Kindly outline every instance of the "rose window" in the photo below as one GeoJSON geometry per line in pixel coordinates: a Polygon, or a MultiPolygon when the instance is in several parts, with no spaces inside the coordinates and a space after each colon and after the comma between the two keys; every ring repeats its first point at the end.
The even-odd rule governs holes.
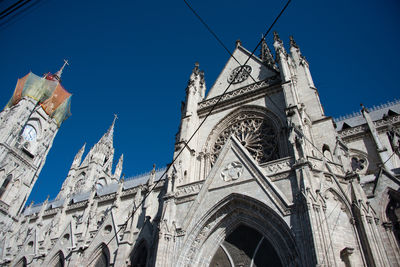
{"type": "Polygon", "coordinates": [[[228,82],[232,84],[236,84],[244,81],[248,78],[252,70],[251,66],[245,65],[244,66],[240,66],[232,70],[232,71],[227,80],[228,80],[228,82]]]}
{"type": "Polygon", "coordinates": [[[224,145],[230,136],[234,135],[239,141],[250,153],[255,160],[259,163],[263,163],[278,158],[278,150],[277,137],[273,127],[269,122],[262,118],[248,114],[242,114],[232,121],[229,124],[220,134],[212,147],[211,160],[214,164],[224,145]]]}

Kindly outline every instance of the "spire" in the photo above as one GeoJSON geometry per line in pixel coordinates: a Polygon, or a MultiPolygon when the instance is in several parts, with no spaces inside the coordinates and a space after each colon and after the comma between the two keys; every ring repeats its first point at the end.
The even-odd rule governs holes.
{"type": "Polygon", "coordinates": [[[86,144],[85,142],[84,145],[82,147],[75,156],[73,161],[73,165],[74,167],[78,167],[81,162],[82,156],[85,150],[86,144]]]}
{"type": "Polygon", "coordinates": [[[261,49],[261,53],[260,57],[265,65],[271,68],[276,70],[277,68],[275,64],[275,61],[271,52],[265,40],[265,37],[262,37],[261,49]]]}
{"type": "Polygon", "coordinates": [[[293,47],[299,49],[299,47],[295,41],[293,37],[294,36],[291,36],[289,37],[290,41],[290,47],[293,47]]]}
{"type": "Polygon", "coordinates": [[[119,117],[115,114],[114,113],[114,118],[112,123],[111,125],[107,131],[101,139],[100,141],[102,141],[102,140],[106,142],[112,142],[113,140],[114,127],[116,120],[119,117]]]}
{"type": "Polygon", "coordinates": [[[122,171],[123,161],[123,155],[122,153],[121,157],[120,157],[115,170],[114,175],[117,179],[119,179],[121,175],[122,171]]]}
{"type": "Polygon", "coordinates": [[[61,67],[59,71],[56,71],[58,72],[54,75],[57,80],[61,81],[61,77],[63,70],[67,64],[68,65],[69,65],[68,60],[65,60],[64,58],[64,63],[62,67],[61,67]]]}
{"type": "Polygon", "coordinates": [[[283,45],[283,43],[278,34],[275,30],[273,33],[274,37],[274,46],[275,44],[275,43],[279,43],[279,44],[283,45]]]}

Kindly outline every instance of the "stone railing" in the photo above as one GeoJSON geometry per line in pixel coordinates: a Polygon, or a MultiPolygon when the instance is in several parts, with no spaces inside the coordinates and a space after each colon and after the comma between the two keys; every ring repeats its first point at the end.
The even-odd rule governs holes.
{"type": "Polygon", "coordinates": [[[255,83],[249,85],[232,91],[228,92],[224,95],[223,96],[221,100],[219,100],[220,96],[218,96],[199,102],[198,106],[199,112],[200,113],[210,107],[214,105],[219,101],[219,103],[221,103],[236,97],[239,96],[252,92],[256,91],[258,89],[281,83],[280,82],[279,76],[275,76],[268,79],[255,83]]]}

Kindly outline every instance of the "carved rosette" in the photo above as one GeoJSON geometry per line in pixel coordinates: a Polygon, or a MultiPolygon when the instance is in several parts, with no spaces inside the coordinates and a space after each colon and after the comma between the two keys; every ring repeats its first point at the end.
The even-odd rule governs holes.
{"type": "Polygon", "coordinates": [[[258,163],[262,163],[273,160],[278,158],[278,139],[273,126],[268,120],[256,114],[248,114],[240,114],[233,120],[227,126],[220,134],[217,139],[212,148],[211,159],[212,163],[214,164],[225,143],[231,135],[234,135],[249,152],[258,163]]]}
{"type": "Polygon", "coordinates": [[[240,66],[232,70],[232,71],[227,80],[229,83],[234,84],[240,83],[246,80],[249,76],[252,70],[252,68],[248,65],[243,65],[245,66],[240,66]]]}
{"type": "Polygon", "coordinates": [[[232,181],[236,180],[240,178],[243,172],[243,165],[239,162],[235,161],[228,164],[227,165],[221,172],[221,178],[226,182],[232,181]]]}

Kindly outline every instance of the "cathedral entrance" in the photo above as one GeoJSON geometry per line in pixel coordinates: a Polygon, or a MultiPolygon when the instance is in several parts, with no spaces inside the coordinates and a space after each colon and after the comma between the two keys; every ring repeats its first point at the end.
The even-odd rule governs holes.
{"type": "Polygon", "coordinates": [[[240,225],[229,235],[226,238],[219,247],[211,260],[210,267],[223,267],[246,266],[252,267],[263,266],[269,266],[280,267],[282,264],[274,248],[266,238],[254,229],[244,225],[240,225]]]}

